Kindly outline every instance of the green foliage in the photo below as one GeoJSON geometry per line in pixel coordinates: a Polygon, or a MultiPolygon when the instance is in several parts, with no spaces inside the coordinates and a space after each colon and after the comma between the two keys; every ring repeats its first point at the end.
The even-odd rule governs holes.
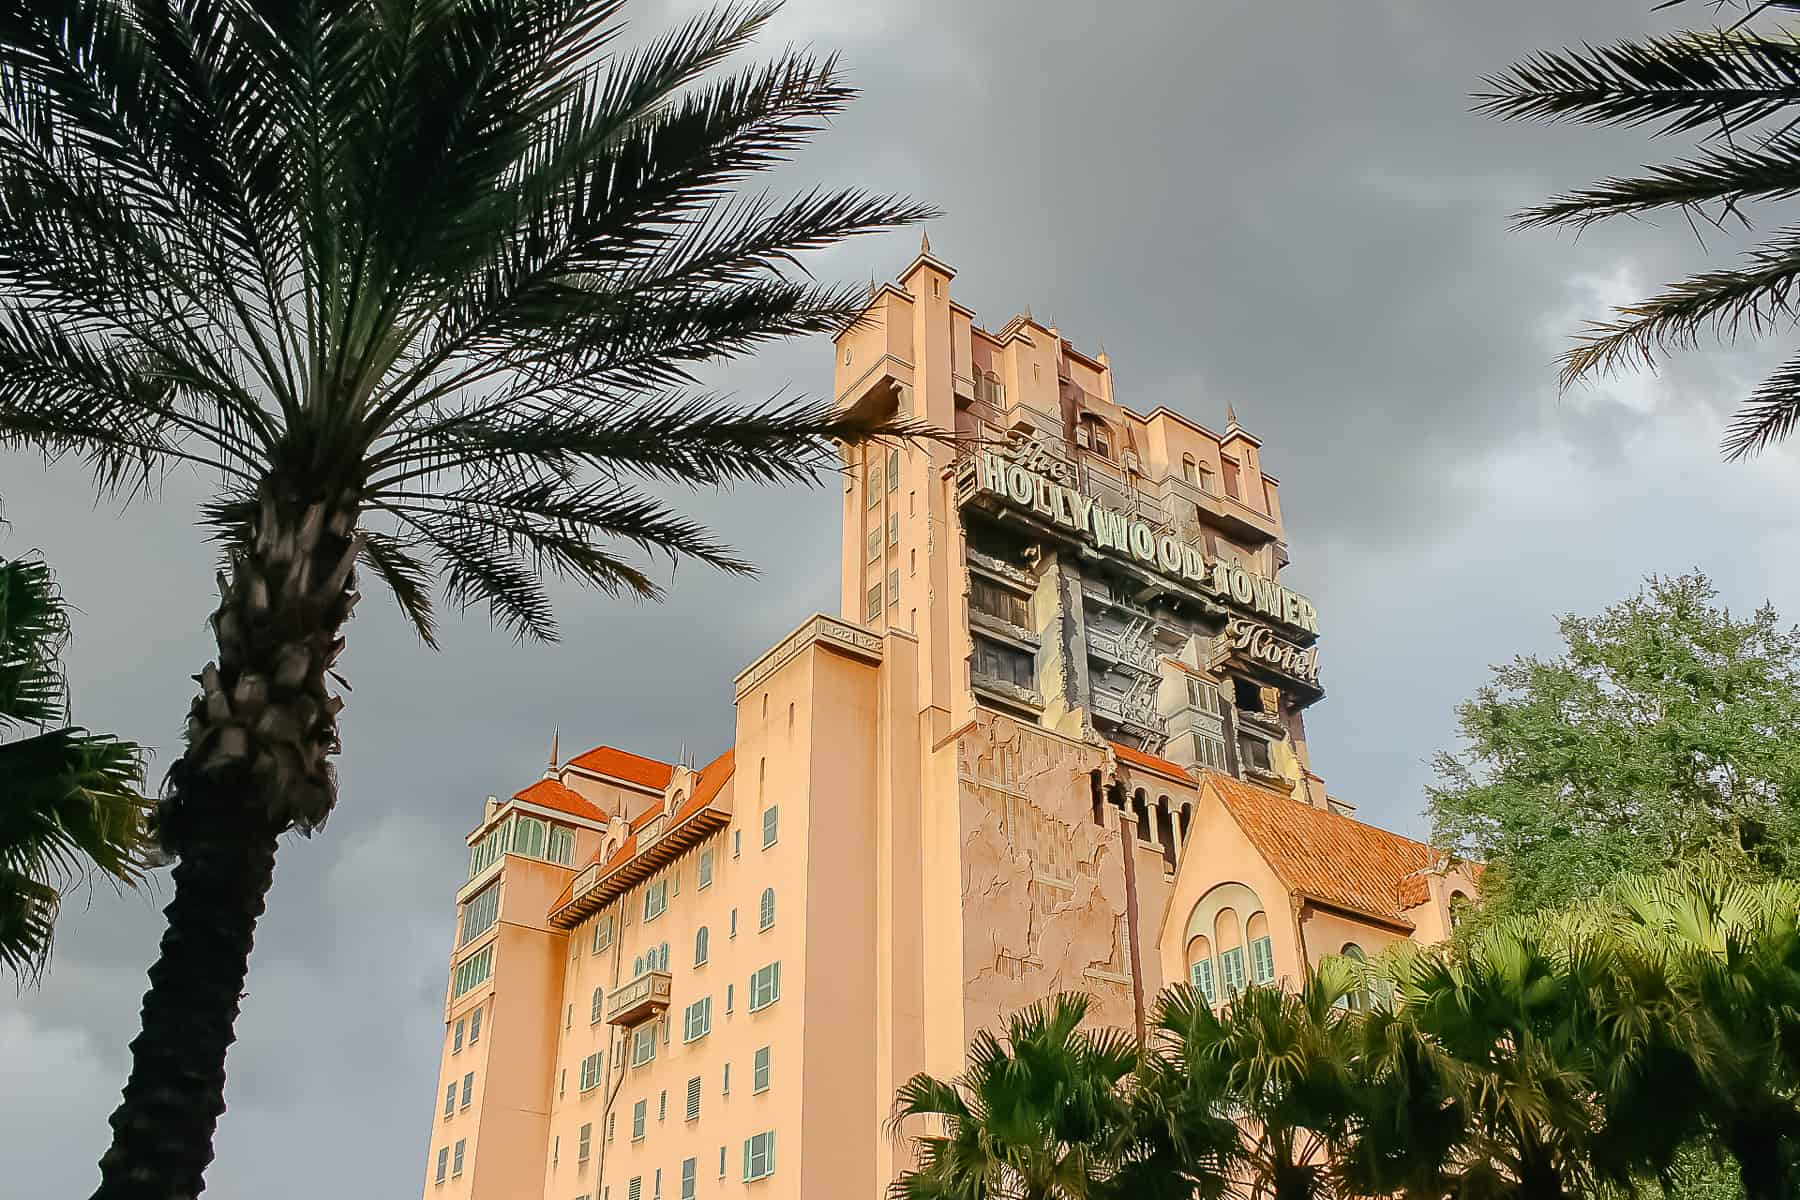
{"type": "MultiPolygon", "coordinates": [[[[1697,235],[1701,225],[1753,227],[1746,211],[1754,204],[1787,200],[1800,193],[1800,42],[1791,28],[1755,29],[1749,23],[1767,11],[1800,8],[1787,0],[1711,0],[1716,11],[1740,10],[1728,27],[1538,53],[1485,80],[1476,109],[1502,119],[1648,128],[1655,136],[1685,136],[1699,143],[1695,152],[1632,176],[1608,178],[1518,214],[1519,225],[1582,227],[1612,217],[1678,211],[1697,235]]],[[[1612,319],[1593,322],[1563,359],[1564,385],[1625,366],[1652,366],[1665,354],[1693,347],[1707,330],[1724,339],[1785,333],[1793,326],[1796,281],[1800,281],[1800,230],[1779,227],[1737,267],[1697,273],[1642,301],[1616,309],[1612,319]]],[[[1791,435],[1800,424],[1800,357],[1786,362],[1758,386],[1736,415],[1725,438],[1724,449],[1732,459],[1752,454],[1791,435]]]]}
{"type": "Polygon", "coordinates": [[[1566,650],[1552,659],[1525,655],[1495,669],[1493,681],[1456,710],[1465,750],[1435,759],[1437,783],[1427,791],[1436,844],[1489,865],[1483,881],[1487,917],[1528,913],[1593,896],[1611,879],[1698,858],[1720,857],[1755,872],[1800,874],[1800,699],[1800,636],[1766,606],[1744,619],[1715,604],[1717,594],[1703,575],[1650,579],[1639,593],[1593,617],[1565,616],[1558,622],[1566,650]]]}
{"type": "Polygon", "coordinates": [[[145,803],[137,793],[142,776],[142,754],[134,745],[68,725],[67,689],[57,659],[68,637],[67,608],[45,563],[34,559],[0,560],[0,967],[27,981],[38,978],[49,956],[62,891],[96,872],[121,884],[135,884],[143,870],[145,803]]]}

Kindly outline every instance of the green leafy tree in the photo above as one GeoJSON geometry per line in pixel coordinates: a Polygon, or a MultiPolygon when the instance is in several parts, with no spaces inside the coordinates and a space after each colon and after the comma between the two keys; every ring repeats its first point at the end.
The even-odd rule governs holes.
{"type": "MultiPolygon", "coordinates": [[[[1656,136],[1691,139],[1694,150],[1629,176],[1606,178],[1518,214],[1519,226],[1582,228],[1612,218],[1677,213],[1690,229],[1751,230],[1750,212],[1800,194],[1800,41],[1790,25],[1761,28],[1756,18],[1800,8],[1800,0],[1708,0],[1709,6],[1731,19],[1725,27],[1624,40],[1608,45],[1540,52],[1485,80],[1477,110],[1504,119],[1644,128],[1656,136]]],[[[1629,366],[1652,366],[1665,354],[1692,348],[1708,330],[1725,339],[1786,333],[1794,324],[1794,289],[1800,281],[1800,230],[1786,225],[1769,234],[1735,265],[1699,272],[1593,323],[1561,360],[1564,385],[1629,366]]],[[[1800,424],[1800,357],[1791,358],[1759,385],[1735,414],[1723,443],[1728,458],[1750,455],[1791,435],[1800,424]]],[[[1656,8],[1674,7],[1684,0],[1666,0],[1656,8]]]]}
{"type": "Polygon", "coordinates": [[[1427,791],[1436,844],[1489,864],[1483,882],[1485,916],[1528,912],[1594,896],[1609,880],[1697,857],[1723,856],[1747,869],[1785,875],[1800,871],[1800,688],[1800,636],[1766,606],[1743,619],[1721,607],[1706,577],[1651,578],[1638,594],[1592,617],[1564,616],[1559,622],[1565,652],[1551,659],[1525,655],[1495,669],[1493,680],[1457,709],[1465,751],[1436,758],[1437,783],[1427,791]]]}
{"type": "Polygon", "coordinates": [[[45,562],[28,558],[0,561],[0,967],[25,980],[36,980],[48,962],[61,895],[72,885],[97,873],[122,885],[135,885],[145,866],[147,804],[139,795],[144,761],[138,746],[70,724],[68,690],[59,659],[69,635],[68,609],[45,562]]]}
{"type": "Polygon", "coordinates": [[[1126,1084],[1139,1064],[1137,1049],[1125,1031],[1083,1029],[1090,1002],[1083,994],[1061,994],[1012,1014],[1002,1038],[984,1029],[969,1043],[966,1072],[951,1081],[918,1074],[899,1089],[893,1124],[922,1119],[940,1124],[944,1132],[915,1135],[916,1165],[896,1178],[889,1191],[896,1200],[1076,1200],[1092,1196],[1139,1194],[1118,1189],[1117,1171],[1133,1154],[1126,1084]]]}
{"type": "Polygon", "coordinates": [[[99,1195],[191,1198],[202,1190],[249,953],[282,832],[317,830],[335,805],[340,700],[330,688],[360,585],[383,583],[427,644],[435,645],[433,585],[453,607],[481,606],[519,637],[554,638],[546,575],[640,597],[658,594],[642,551],[743,571],[749,564],[644,486],[810,481],[839,463],[832,442],[919,432],[887,411],[838,412],[828,403],[741,404],[693,391],[693,369],[779,337],[836,330],[862,309],[861,289],[820,285],[794,269],[798,253],[929,216],[927,207],[855,189],[809,189],[789,199],[739,191],[745,180],[787,158],[853,98],[834,62],[794,50],[730,74],[723,65],[768,21],[772,6],[709,10],[634,50],[623,44],[620,0],[44,0],[0,10],[0,443],[87,458],[102,489],[136,492],[173,464],[211,471],[221,488],[201,516],[221,545],[215,660],[204,665],[155,826],[162,847],[180,860],[99,1195]]]}

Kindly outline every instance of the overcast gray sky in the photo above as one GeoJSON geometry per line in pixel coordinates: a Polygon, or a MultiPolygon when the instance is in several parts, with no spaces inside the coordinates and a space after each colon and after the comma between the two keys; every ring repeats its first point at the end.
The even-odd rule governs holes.
{"type": "MultiPolygon", "coordinates": [[[[1655,28],[1648,0],[1373,0],[1285,4],[1240,0],[1058,5],[1009,0],[795,0],[767,39],[841,49],[864,98],[786,176],[906,191],[948,210],[930,229],[935,253],[960,270],[953,289],[991,328],[1028,304],[1088,350],[1105,340],[1120,400],[1143,411],[1162,403],[1218,427],[1231,402],[1281,481],[1294,558],[1287,578],[1319,605],[1328,699],[1308,715],[1315,768],[1367,818],[1418,834],[1427,758],[1452,742],[1452,706],[1482,682],[1487,664],[1554,644],[1554,612],[1591,611],[1631,591],[1643,574],[1703,567],[1735,608],[1770,600],[1800,613],[1800,474],[1793,448],[1730,467],[1716,455],[1724,414],[1770,362],[1770,351],[1702,352],[1668,372],[1557,397],[1552,360],[1579,321],[1706,260],[1682,221],[1564,235],[1508,232],[1508,213],[1551,190],[1645,161],[1653,152],[1636,136],[1494,125],[1466,112],[1478,76],[1532,50],[1655,28]]],[[[561,592],[562,644],[519,648],[476,617],[448,622],[442,655],[418,647],[383,598],[370,596],[350,630],[341,807],[322,836],[286,843],[252,966],[208,1194],[277,1200],[414,1195],[424,1174],[462,839],[489,793],[508,794],[537,777],[558,724],[565,756],[602,741],[668,758],[685,745],[708,758],[729,739],[733,675],[810,611],[835,607],[838,508],[834,494],[744,491],[691,504],[767,569],[749,582],[683,569],[662,608],[561,592]]],[[[211,553],[193,524],[202,481],[178,477],[151,503],[95,506],[82,471],[0,456],[1,550],[43,549],[80,612],[69,663],[80,719],[156,746],[158,776],[171,760],[194,674],[210,655],[211,553]]],[[[0,1162],[16,1196],[84,1195],[94,1185],[169,887],[69,899],[47,983],[0,1005],[0,1162]]],[[[721,375],[746,395],[829,388],[829,346],[820,339],[781,347],[721,375]]],[[[814,266],[841,278],[891,277],[917,249],[913,233],[836,250],[814,266]]],[[[640,33],[664,26],[669,10],[644,1],[630,8],[640,33]]]]}

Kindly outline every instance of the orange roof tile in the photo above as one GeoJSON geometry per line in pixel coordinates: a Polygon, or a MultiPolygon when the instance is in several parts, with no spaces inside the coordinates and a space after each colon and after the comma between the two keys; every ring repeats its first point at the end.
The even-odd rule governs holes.
{"type": "Polygon", "coordinates": [[[567,787],[558,780],[547,778],[540,780],[515,794],[513,799],[603,824],[609,819],[604,810],[567,787]]]}
{"type": "Polygon", "coordinates": [[[598,746],[570,760],[569,765],[603,776],[646,788],[660,791],[666,787],[673,773],[674,765],[606,746],[598,746]]]}
{"type": "Polygon", "coordinates": [[[1116,742],[1110,744],[1117,757],[1126,763],[1189,783],[1193,783],[1193,776],[1183,767],[1173,762],[1116,742]]]}
{"type": "Polygon", "coordinates": [[[1403,913],[1402,885],[1435,862],[1439,856],[1431,846],[1329,811],[1317,809],[1281,793],[1209,771],[1203,775],[1203,785],[1210,785],[1242,830],[1285,883],[1303,896],[1408,929],[1414,925],[1403,913]]]}

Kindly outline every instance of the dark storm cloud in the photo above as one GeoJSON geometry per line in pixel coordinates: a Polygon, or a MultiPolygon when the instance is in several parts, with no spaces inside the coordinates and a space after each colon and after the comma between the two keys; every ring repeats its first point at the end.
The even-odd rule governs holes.
{"type": "MultiPolygon", "coordinates": [[[[960,270],[953,289],[993,327],[1027,304],[1088,350],[1106,342],[1122,401],[1142,410],[1165,403],[1216,427],[1233,403],[1283,482],[1297,585],[1319,601],[1329,697],[1308,719],[1316,768],[1367,816],[1417,831],[1424,758],[1451,739],[1449,707],[1479,683],[1485,664],[1549,643],[1552,611],[1596,609],[1648,572],[1706,566],[1738,606],[1770,597],[1794,611],[1800,539],[1791,451],[1745,468],[1717,463],[1718,415],[1753,379],[1765,356],[1704,354],[1655,379],[1556,396],[1551,361],[1579,319],[1702,260],[1686,229],[1633,225],[1572,238],[1507,232],[1508,213],[1549,191],[1640,162],[1652,152],[1635,136],[1496,126],[1466,112],[1477,77],[1536,47],[1608,38],[1651,26],[1647,0],[1493,6],[1466,2],[873,5],[814,0],[792,4],[768,39],[840,47],[865,96],[787,177],[898,189],[945,206],[933,248],[960,270]]],[[[690,505],[766,568],[759,580],[682,569],[666,607],[621,604],[559,588],[562,643],[518,648],[473,615],[448,622],[443,655],[418,648],[382,597],[370,595],[350,632],[342,807],[320,838],[284,845],[271,907],[258,938],[210,1192],[270,1197],[411,1195],[424,1174],[453,891],[465,871],[462,839],[488,793],[509,794],[538,776],[558,725],[565,754],[603,740],[661,756],[716,753],[731,736],[731,676],[811,611],[836,608],[837,498],[829,491],[693,497],[690,505]]],[[[201,482],[179,475],[152,503],[94,507],[80,471],[0,458],[6,551],[42,547],[81,612],[70,663],[81,719],[153,743],[167,768],[194,671],[207,659],[212,557],[191,523],[201,482]]],[[[101,892],[71,903],[43,990],[0,1002],[0,1158],[20,1196],[73,1195],[93,1182],[165,896],[101,892]]],[[[829,385],[829,349],[812,340],[722,370],[717,381],[751,397],[829,385]]],[[[813,264],[837,278],[891,277],[916,245],[904,234],[835,250],[813,264]]],[[[658,29],[667,14],[639,5],[638,30],[658,29]]]]}

